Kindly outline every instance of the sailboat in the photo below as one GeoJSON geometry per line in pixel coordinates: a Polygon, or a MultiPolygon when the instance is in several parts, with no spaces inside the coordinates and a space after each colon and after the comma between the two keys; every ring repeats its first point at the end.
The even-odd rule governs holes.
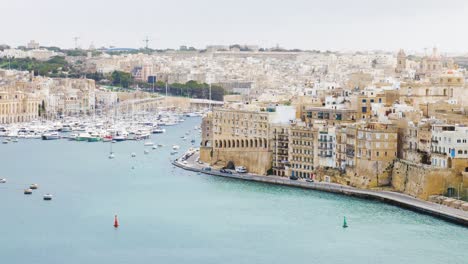
{"type": "Polygon", "coordinates": [[[346,228],[348,227],[346,219],[346,218],[344,215],[343,226],[341,227],[346,228]]]}
{"type": "Polygon", "coordinates": [[[114,159],[115,157],[115,156],[112,150],[112,141],[110,144],[110,152],[108,158],[110,159],[114,159]]]}

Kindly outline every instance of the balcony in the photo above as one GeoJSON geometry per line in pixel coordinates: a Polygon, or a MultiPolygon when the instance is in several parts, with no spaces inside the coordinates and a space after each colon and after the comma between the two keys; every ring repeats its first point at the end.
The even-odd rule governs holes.
{"type": "Polygon", "coordinates": [[[324,146],[318,146],[318,149],[327,150],[331,150],[334,148],[331,146],[326,146],[328,145],[324,146]]]}

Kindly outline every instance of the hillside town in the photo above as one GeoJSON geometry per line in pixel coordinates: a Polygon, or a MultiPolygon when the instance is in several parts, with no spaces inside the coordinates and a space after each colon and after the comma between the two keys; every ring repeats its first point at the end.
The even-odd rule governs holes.
{"type": "Polygon", "coordinates": [[[0,71],[0,124],[7,124],[82,116],[115,114],[115,110],[130,111],[128,105],[142,105],[137,109],[150,111],[167,105],[188,110],[196,106],[207,111],[202,121],[202,135],[199,159],[214,167],[223,168],[242,165],[251,173],[338,183],[355,187],[398,191],[425,200],[441,195],[466,200],[468,191],[468,134],[466,69],[458,65],[453,57],[445,56],[435,47],[431,52],[407,55],[404,50],[393,52],[332,52],[285,50],[280,48],[264,49],[252,45],[210,46],[203,50],[182,47],[178,50],[163,51],[103,49],[74,50],[74,54],[40,47],[38,43],[32,41],[21,49],[4,48],[0,54],[5,60],[0,71]],[[65,69],[57,68],[42,75],[33,68],[29,71],[11,68],[11,60],[22,58],[47,61],[61,56],[70,68],[79,69],[80,77],[68,77],[65,69]],[[186,97],[176,98],[168,96],[168,92],[191,82],[207,85],[197,94],[188,88],[186,97]],[[211,86],[222,87],[221,102],[211,103],[211,86]],[[127,87],[114,81],[116,72],[130,75],[127,87]]]}

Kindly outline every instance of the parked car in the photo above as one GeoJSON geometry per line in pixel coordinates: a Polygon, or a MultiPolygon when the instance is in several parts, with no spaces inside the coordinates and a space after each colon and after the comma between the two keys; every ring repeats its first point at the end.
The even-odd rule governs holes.
{"type": "Polygon", "coordinates": [[[221,173],[231,174],[233,173],[229,170],[223,169],[220,170],[221,173]]]}
{"type": "Polygon", "coordinates": [[[243,166],[237,166],[235,169],[236,172],[239,173],[247,173],[247,169],[243,166]]]}
{"type": "Polygon", "coordinates": [[[314,180],[312,179],[306,179],[306,182],[314,182],[314,180]]]}
{"type": "Polygon", "coordinates": [[[211,167],[205,167],[201,170],[206,171],[211,171],[211,167]]]}
{"type": "Polygon", "coordinates": [[[290,176],[290,180],[298,180],[298,177],[294,176],[290,176]]]}

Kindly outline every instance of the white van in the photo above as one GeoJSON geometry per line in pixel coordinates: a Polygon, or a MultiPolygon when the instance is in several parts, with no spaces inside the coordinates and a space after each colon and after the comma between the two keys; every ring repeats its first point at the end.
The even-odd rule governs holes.
{"type": "Polygon", "coordinates": [[[237,166],[235,169],[236,172],[239,173],[247,173],[247,169],[243,166],[237,166]]]}

